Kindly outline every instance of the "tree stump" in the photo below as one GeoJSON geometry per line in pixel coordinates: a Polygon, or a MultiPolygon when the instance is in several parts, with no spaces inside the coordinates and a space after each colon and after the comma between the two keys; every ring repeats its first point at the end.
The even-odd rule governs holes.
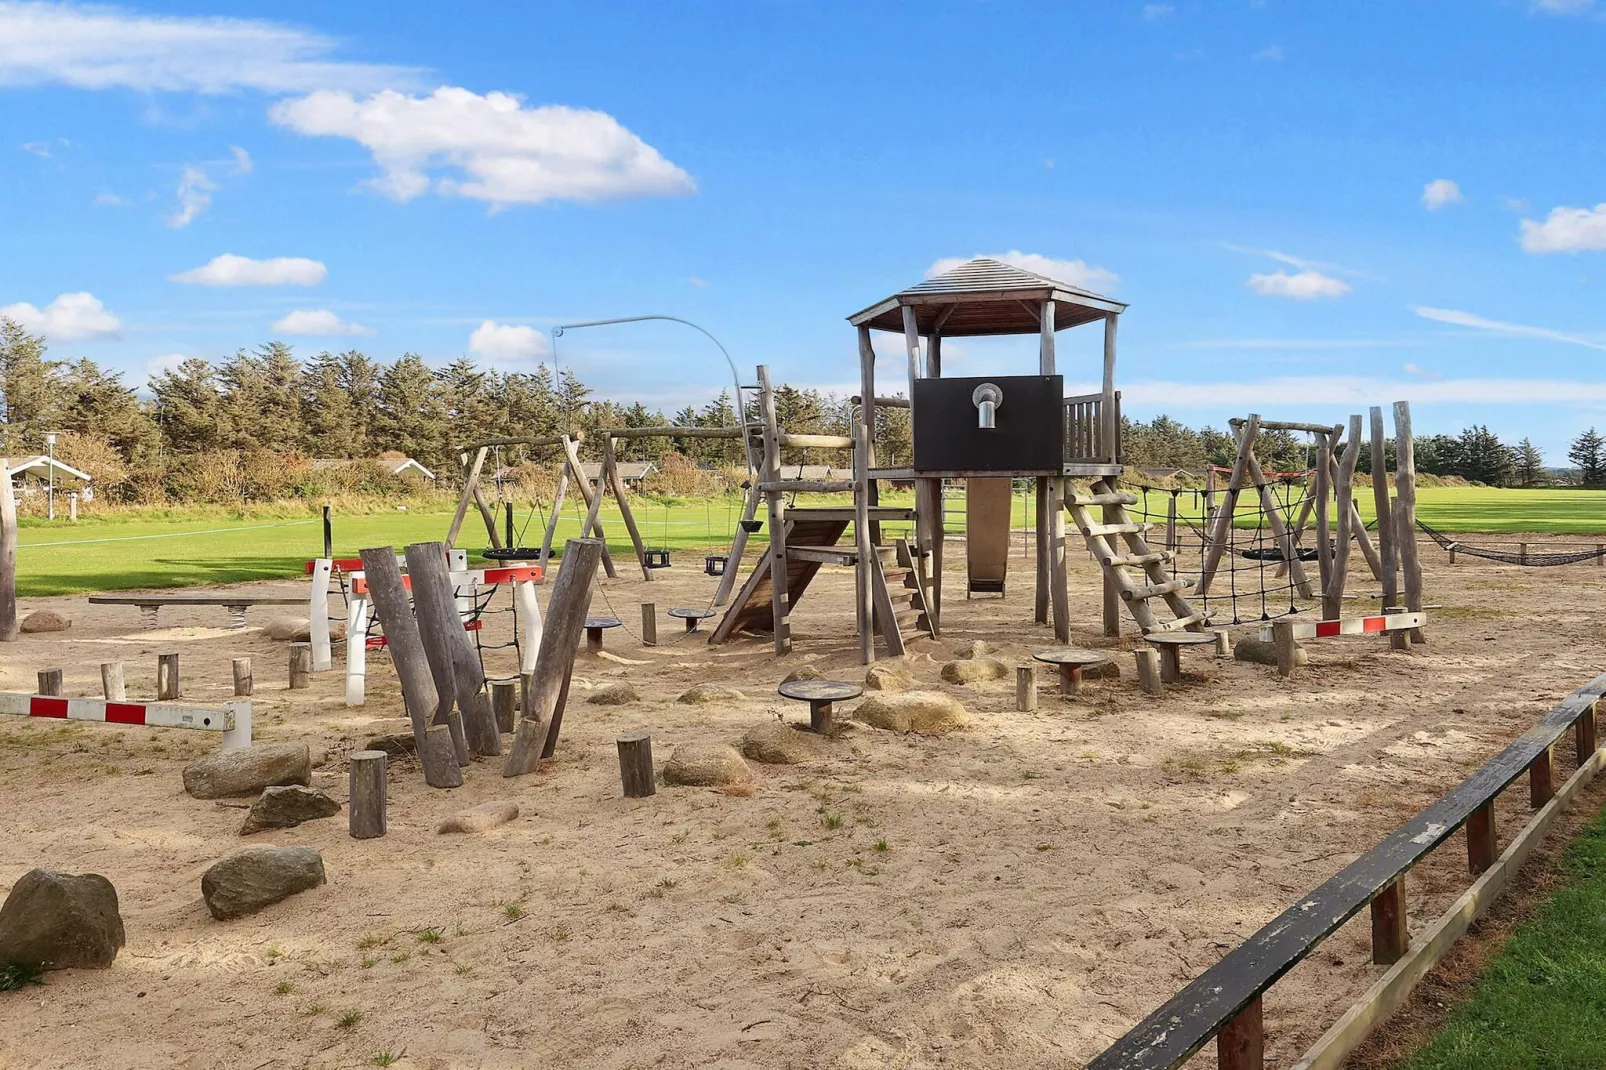
{"type": "Polygon", "coordinates": [[[1035,710],[1037,706],[1037,693],[1036,670],[1035,665],[1021,665],[1016,667],[1016,709],[1023,712],[1035,710]]]}
{"type": "Polygon", "coordinates": [[[1160,671],[1158,650],[1150,649],[1134,650],[1139,686],[1147,694],[1157,697],[1163,695],[1164,689],[1160,671]]]}
{"type": "Polygon", "coordinates": [[[294,690],[310,688],[313,660],[311,643],[306,643],[291,643],[289,650],[289,688],[294,690]]]}
{"type": "Polygon", "coordinates": [[[651,646],[657,646],[656,623],[656,603],[647,602],[641,604],[642,631],[642,640],[644,645],[651,646]]]}
{"type": "Polygon", "coordinates": [[[385,751],[365,750],[352,753],[349,764],[349,797],[348,801],[349,831],[352,838],[362,839],[383,837],[387,831],[387,783],[388,757],[385,751]]]}
{"type": "Polygon", "coordinates": [[[100,663],[100,670],[103,687],[104,698],[109,701],[121,702],[126,701],[126,690],[124,680],[124,664],[120,661],[100,663]]]}
{"type": "Polygon", "coordinates": [[[654,795],[656,790],[650,736],[647,732],[632,732],[618,737],[617,742],[623,793],[626,798],[644,798],[654,795]]]}
{"type": "Polygon", "coordinates": [[[232,670],[234,689],[234,696],[239,697],[250,697],[253,693],[253,674],[251,657],[232,659],[232,670]]]}
{"type": "Polygon", "coordinates": [[[181,698],[181,690],[179,672],[179,655],[175,652],[158,654],[157,677],[157,701],[173,701],[181,698]]]}
{"type": "Polygon", "coordinates": [[[446,725],[432,725],[426,730],[422,744],[418,749],[419,757],[426,771],[426,781],[431,787],[454,788],[462,785],[463,779],[450,727],[446,725]]]}
{"type": "Polygon", "coordinates": [[[516,722],[519,683],[517,679],[489,680],[490,703],[499,733],[510,733],[514,731],[516,722]]]}
{"type": "Polygon", "coordinates": [[[43,696],[62,696],[63,680],[63,671],[59,669],[37,671],[37,694],[43,696]]]}

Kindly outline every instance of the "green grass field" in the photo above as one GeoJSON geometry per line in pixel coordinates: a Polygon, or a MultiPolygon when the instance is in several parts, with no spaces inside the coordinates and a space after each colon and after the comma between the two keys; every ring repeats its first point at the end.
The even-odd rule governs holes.
{"type": "MultiPolygon", "coordinates": [[[[19,536],[18,593],[33,596],[240,582],[301,575],[304,562],[321,551],[321,530],[316,516],[243,519],[225,513],[197,511],[184,518],[134,516],[88,517],[79,522],[26,520],[19,536]]],[[[1452,533],[1547,532],[1589,534],[1606,532],[1606,491],[1525,491],[1478,488],[1423,488],[1419,495],[1419,518],[1436,528],[1452,533]]],[[[736,500],[682,501],[668,507],[649,501],[632,505],[647,546],[682,552],[673,565],[701,568],[701,554],[728,546],[741,505],[736,500]]],[[[334,523],[336,555],[353,557],[361,547],[443,539],[451,518],[448,510],[338,515],[334,523]]],[[[617,554],[630,554],[628,538],[616,507],[610,501],[602,514],[611,549],[617,554]]],[[[475,551],[486,544],[483,523],[471,512],[458,543],[475,551]]],[[[557,543],[578,533],[582,513],[571,506],[559,522],[557,543]]],[[[542,522],[539,515],[525,528],[523,511],[516,516],[524,545],[539,546],[542,522]]],[[[948,505],[949,529],[963,531],[963,498],[951,498],[948,505]]],[[[1028,527],[1029,502],[1018,493],[1014,502],[1013,526],[1028,527]]],[[[1185,492],[1179,499],[1182,515],[1194,514],[1196,496],[1185,492]]],[[[1149,508],[1163,515],[1166,495],[1151,494],[1149,508]]],[[[1370,493],[1359,494],[1365,516],[1372,517],[1370,493]]],[[[886,504],[908,504],[910,495],[884,497],[886,504]]],[[[761,530],[749,543],[761,547],[768,537],[761,530]]]]}

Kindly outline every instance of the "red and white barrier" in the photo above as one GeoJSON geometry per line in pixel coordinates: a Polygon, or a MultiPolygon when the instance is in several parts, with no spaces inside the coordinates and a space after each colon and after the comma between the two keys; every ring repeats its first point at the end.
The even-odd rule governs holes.
{"type": "Polygon", "coordinates": [[[98,698],[74,698],[0,692],[0,715],[22,716],[127,725],[212,731],[222,733],[221,748],[227,750],[249,747],[251,743],[252,703],[248,700],[227,701],[221,709],[166,703],[117,702],[98,698]]]}
{"type": "MultiPolygon", "coordinates": [[[[1356,618],[1322,621],[1283,621],[1290,629],[1294,640],[1301,640],[1339,636],[1372,634],[1420,628],[1425,624],[1426,616],[1425,612],[1401,612],[1356,618]]],[[[1271,641],[1274,635],[1274,628],[1268,625],[1261,628],[1261,639],[1271,641]]]]}

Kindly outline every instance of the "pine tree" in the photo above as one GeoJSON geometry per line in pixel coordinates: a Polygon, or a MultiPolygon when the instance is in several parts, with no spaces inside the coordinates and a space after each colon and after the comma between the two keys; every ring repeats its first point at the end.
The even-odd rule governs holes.
{"type": "Polygon", "coordinates": [[[1597,486],[1602,482],[1603,466],[1606,466],[1606,440],[1592,427],[1574,439],[1569,450],[1568,459],[1580,470],[1580,481],[1585,486],[1597,486]]]}
{"type": "Polygon", "coordinates": [[[1544,474],[1544,465],[1542,453],[1526,436],[1519,443],[1514,451],[1515,474],[1518,485],[1524,487],[1532,487],[1540,482],[1544,474]]]}
{"type": "Polygon", "coordinates": [[[1460,436],[1459,462],[1456,474],[1470,481],[1490,486],[1509,486],[1513,480],[1514,468],[1512,452],[1485,425],[1477,425],[1463,430],[1460,436]]]}
{"type": "Polygon", "coordinates": [[[46,345],[44,337],[31,335],[19,324],[8,318],[0,317],[0,393],[3,397],[8,451],[32,452],[40,448],[40,434],[57,421],[59,410],[53,381],[60,365],[45,359],[46,345]]]}
{"type": "Polygon", "coordinates": [[[177,453],[190,453],[218,449],[224,445],[227,430],[224,426],[222,401],[217,381],[217,372],[206,360],[191,358],[182,362],[178,368],[165,371],[151,381],[156,421],[161,430],[167,448],[177,453]]]}
{"type": "Polygon", "coordinates": [[[58,421],[61,428],[103,440],[126,460],[137,463],[159,450],[162,436],[146,406],[142,405],[133,390],[122,383],[121,373],[105,373],[92,360],[81,359],[61,368],[59,376],[60,411],[58,421]]]}
{"type": "Polygon", "coordinates": [[[447,410],[437,378],[419,356],[408,353],[380,374],[375,452],[397,451],[414,458],[431,468],[456,463],[448,442],[450,427],[447,410]]]}

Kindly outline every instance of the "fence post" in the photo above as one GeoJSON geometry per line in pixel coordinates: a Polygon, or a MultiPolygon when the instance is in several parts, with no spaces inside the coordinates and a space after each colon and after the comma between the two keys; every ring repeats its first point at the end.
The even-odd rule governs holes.
{"type": "Polygon", "coordinates": [[[1218,1070],[1264,1070],[1264,1036],[1262,1002],[1258,995],[1217,1033],[1218,1070]]]}
{"type": "Polygon", "coordinates": [[[1538,810],[1554,797],[1555,791],[1552,770],[1552,748],[1547,748],[1533,759],[1529,767],[1531,807],[1538,810]]]}
{"type": "Polygon", "coordinates": [[[1466,825],[1467,845],[1469,869],[1474,876],[1482,874],[1494,864],[1498,854],[1492,800],[1477,808],[1470,816],[1466,825]]]}
{"type": "Polygon", "coordinates": [[[1409,936],[1407,926],[1407,912],[1404,891],[1404,875],[1402,874],[1376,896],[1371,903],[1373,962],[1378,965],[1390,965],[1399,960],[1409,948],[1409,936]]]}

